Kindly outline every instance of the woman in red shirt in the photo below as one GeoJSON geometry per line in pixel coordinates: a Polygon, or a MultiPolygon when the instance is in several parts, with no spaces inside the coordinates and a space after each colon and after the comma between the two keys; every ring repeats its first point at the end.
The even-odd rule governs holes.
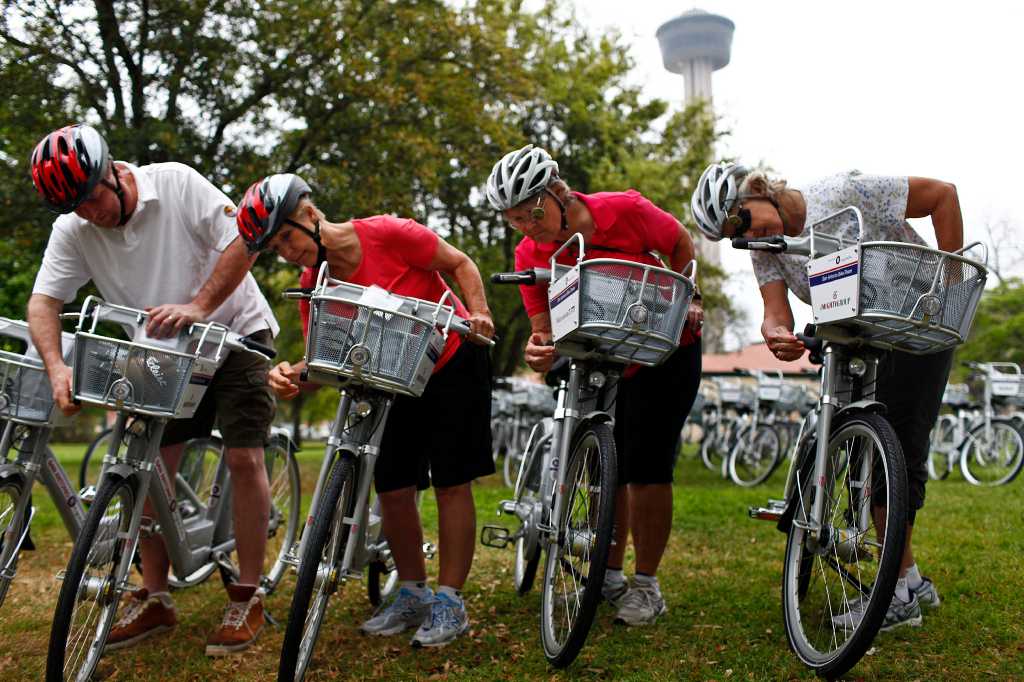
{"type": "MultiPolygon", "coordinates": [[[[381,501],[383,528],[401,580],[397,594],[360,627],[367,634],[390,635],[418,627],[411,643],[415,646],[442,646],[469,628],[461,591],[470,570],[475,546],[475,509],[470,482],[495,471],[491,453],[490,412],[491,363],[488,350],[451,333],[422,397],[397,396],[392,404],[375,470],[375,486],[381,501]],[[423,538],[414,492],[433,484],[438,504],[440,564],[439,587],[436,596],[426,585],[423,538]]],[[[272,249],[289,262],[312,269],[326,260],[333,278],[364,286],[376,285],[396,294],[437,302],[449,289],[440,273],[448,274],[458,284],[467,305],[452,297],[456,313],[468,320],[473,332],[491,338],[494,330],[479,272],[473,261],[425,227],[412,220],[383,216],[331,223],[310,199],[310,188],[298,175],[282,174],[267,177],[251,186],[236,211],[239,230],[251,250],[272,249]]],[[[280,362],[270,373],[269,383],[281,399],[289,399],[298,394],[303,363],[280,362]]],[[[304,314],[304,330],[308,323],[308,302],[304,314]]]]}
{"type": "MultiPolygon", "coordinates": [[[[616,538],[609,555],[604,595],[619,609],[615,620],[629,624],[652,623],[667,610],[655,576],[670,534],[672,515],[672,481],[680,431],[695,399],[701,376],[700,329],[704,321],[699,296],[695,296],[679,347],[662,366],[629,369],[619,385],[616,398],[615,431],[620,487],[616,502],[616,538]],[[628,530],[632,531],[636,554],[636,572],[632,587],[627,584],[622,571],[628,530]]],[[[694,244],[687,230],[676,219],[633,190],[585,195],[571,190],[558,175],[558,165],[544,149],[529,145],[505,155],[494,167],[487,184],[486,197],[524,237],[515,250],[515,268],[549,267],[550,258],[574,233],[583,235],[587,258],[614,258],[662,266],[654,251],[667,258],[672,269],[679,272],[694,258],[694,244]]],[[[536,371],[547,371],[555,359],[546,286],[522,286],[521,295],[533,329],[525,349],[526,363],[536,371]]],[[[573,265],[577,257],[568,248],[559,255],[558,262],[573,265]]]]}

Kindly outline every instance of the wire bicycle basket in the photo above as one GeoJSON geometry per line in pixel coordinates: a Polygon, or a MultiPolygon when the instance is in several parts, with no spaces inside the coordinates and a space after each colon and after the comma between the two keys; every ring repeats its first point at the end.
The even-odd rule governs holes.
{"type": "Polygon", "coordinates": [[[357,382],[383,391],[413,396],[421,396],[442,353],[455,313],[453,306],[444,303],[452,294],[447,291],[438,303],[392,294],[378,287],[364,287],[330,278],[325,262],[321,267],[315,287],[310,298],[310,328],[307,340],[306,360],[310,378],[320,383],[357,382]]]}
{"type": "Polygon", "coordinates": [[[216,323],[195,324],[176,337],[169,339],[150,339],[144,332],[146,313],[106,302],[90,296],[83,305],[75,337],[75,355],[73,393],[77,400],[108,409],[171,419],[192,417],[215,373],[227,354],[223,348],[229,329],[216,323]],[[133,337],[131,341],[102,334],[96,327],[101,322],[117,323],[133,337]]]}
{"type": "Polygon", "coordinates": [[[806,266],[815,323],[856,328],[858,338],[869,345],[888,350],[898,350],[916,354],[935,353],[963,343],[967,337],[987,279],[987,252],[978,241],[952,253],[904,242],[863,242],[864,227],[861,213],[856,207],[848,207],[811,225],[810,232],[812,258],[806,266]],[[851,216],[856,220],[860,236],[856,242],[821,233],[822,227],[834,221],[850,220],[851,216]],[[815,249],[815,240],[828,248],[820,251],[815,249]]]}
{"type": "Polygon", "coordinates": [[[605,258],[584,260],[584,239],[576,234],[551,256],[552,279],[548,293],[554,339],[560,354],[578,358],[599,357],[625,363],[635,363],[648,366],[660,364],[677,348],[694,290],[696,263],[691,261],[689,276],[661,267],[623,260],[605,258]],[[554,260],[566,247],[578,241],[578,254],[575,266],[558,265],[554,260]]]}
{"type": "MultiPolygon", "coordinates": [[[[27,322],[0,317],[0,338],[13,340],[26,344],[23,353],[0,349],[0,419],[36,426],[52,426],[68,421],[56,406],[49,378],[44,365],[33,345],[27,322]]],[[[61,333],[63,359],[69,364],[72,360],[74,338],[71,334],[61,333]]]]}

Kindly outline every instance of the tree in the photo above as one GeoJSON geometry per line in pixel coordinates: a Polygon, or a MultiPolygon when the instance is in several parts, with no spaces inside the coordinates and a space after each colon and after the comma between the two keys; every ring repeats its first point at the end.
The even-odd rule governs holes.
{"type": "Polygon", "coordinates": [[[968,361],[986,362],[1013,362],[1024,365],[1024,281],[1011,277],[984,294],[979,305],[968,341],[957,349],[952,376],[962,380],[970,371],[962,365],[968,361]]]}
{"type": "MultiPolygon", "coordinates": [[[[0,197],[16,218],[5,224],[0,259],[6,272],[18,273],[0,285],[0,309],[12,315],[23,310],[52,216],[41,208],[28,183],[27,160],[33,144],[45,133],[72,120],[86,120],[101,128],[117,158],[140,164],[172,160],[189,163],[235,198],[253,180],[276,171],[300,172],[314,188],[316,201],[332,220],[387,212],[418,218],[475,259],[484,275],[509,268],[518,236],[483,200],[480,190],[494,162],[505,152],[530,140],[550,148],[573,187],[582,191],[636,187],[685,221],[690,189],[711,154],[715,125],[701,109],[671,114],[662,100],[645,101],[628,77],[633,65],[617,34],[595,36],[583,28],[561,0],[549,0],[538,11],[527,11],[520,0],[483,0],[455,7],[438,0],[271,0],[254,6],[240,0],[92,1],[0,0],[0,69],[12,92],[0,107],[0,197]]],[[[519,367],[528,324],[514,287],[487,291],[502,340],[495,352],[495,369],[506,374],[519,367]]],[[[298,274],[266,256],[254,269],[282,319],[289,316],[293,303],[279,300],[272,291],[298,274]]],[[[282,358],[301,357],[301,338],[294,334],[278,340],[282,358]]],[[[708,306],[715,304],[716,288],[711,277],[702,280],[708,306]]]]}

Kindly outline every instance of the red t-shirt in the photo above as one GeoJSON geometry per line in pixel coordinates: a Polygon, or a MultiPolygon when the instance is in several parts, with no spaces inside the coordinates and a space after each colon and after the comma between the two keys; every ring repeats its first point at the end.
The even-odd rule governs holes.
{"type": "MultiPolygon", "coordinates": [[[[591,214],[595,227],[594,234],[585,246],[585,259],[598,258],[612,258],[660,266],[661,262],[650,251],[672,254],[679,238],[679,223],[672,215],[656,206],[638,192],[632,189],[625,192],[605,192],[586,195],[574,191],[574,196],[584,204],[591,214]]],[[[563,242],[541,244],[525,236],[515,249],[515,269],[519,270],[537,267],[546,268],[550,267],[550,258],[563,242]]],[[[544,285],[524,286],[519,289],[528,316],[548,311],[548,287],[544,285]]],[[[556,259],[559,264],[574,265],[576,261],[576,250],[571,247],[564,250],[556,259]]],[[[691,345],[697,337],[685,326],[680,341],[681,345],[691,345]]]]}
{"type": "MultiPolygon", "coordinates": [[[[392,293],[436,302],[450,289],[439,273],[428,268],[438,248],[439,237],[429,229],[413,220],[384,216],[372,217],[352,220],[362,251],[362,258],[355,272],[344,281],[363,286],[376,285],[392,293]]],[[[461,335],[451,332],[444,350],[434,369],[435,373],[441,369],[457,350],[461,343],[461,335]]],[[[309,301],[300,300],[299,304],[304,333],[309,329],[309,301]]],[[[300,286],[311,287],[315,284],[316,272],[311,267],[302,272],[300,286]]],[[[449,299],[458,316],[469,318],[468,310],[454,294],[449,299]]]]}

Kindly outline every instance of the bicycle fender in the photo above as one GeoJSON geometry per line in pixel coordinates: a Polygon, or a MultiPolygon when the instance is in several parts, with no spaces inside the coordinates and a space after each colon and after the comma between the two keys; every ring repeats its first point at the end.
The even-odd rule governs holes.
{"type": "Polygon", "coordinates": [[[885,415],[887,408],[883,403],[875,400],[859,400],[848,405],[836,411],[833,417],[834,420],[843,415],[855,412],[864,412],[875,413],[881,415],[885,415]]]}
{"type": "Polygon", "coordinates": [[[7,463],[0,466],[0,480],[22,475],[21,467],[13,463],[7,463]]]}
{"type": "Polygon", "coordinates": [[[582,417],[580,419],[578,426],[583,426],[592,423],[614,423],[614,417],[607,412],[596,410],[588,413],[582,417]]]}
{"type": "Polygon", "coordinates": [[[118,476],[119,478],[126,479],[136,473],[136,469],[127,464],[121,463],[106,464],[105,475],[109,475],[112,474],[118,476]]]}

